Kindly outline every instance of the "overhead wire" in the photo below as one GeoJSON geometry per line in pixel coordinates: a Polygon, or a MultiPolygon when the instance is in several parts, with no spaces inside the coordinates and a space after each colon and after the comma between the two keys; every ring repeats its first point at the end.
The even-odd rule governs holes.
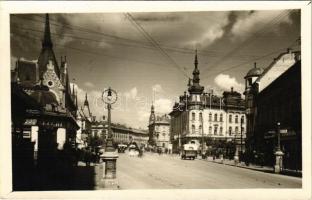
{"type": "Polygon", "coordinates": [[[143,27],[138,23],[137,23],[133,17],[130,13],[125,13],[125,15],[137,30],[152,44],[155,48],[159,50],[159,52],[169,60],[173,65],[175,67],[182,73],[185,77],[190,78],[187,74],[184,69],[181,69],[181,68],[167,53],[151,36],[151,35],[147,33],[143,27]]]}
{"type": "Polygon", "coordinates": [[[266,32],[275,25],[280,22],[281,19],[291,12],[291,10],[289,11],[287,10],[282,12],[274,18],[268,22],[263,26],[255,32],[252,35],[239,45],[237,46],[229,52],[227,53],[220,59],[211,65],[211,67],[203,71],[204,72],[206,72],[212,69],[217,67],[222,63],[229,59],[233,54],[237,53],[237,51],[242,49],[242,48],[246,47],[252,43],[256,37],[266,32]]]}

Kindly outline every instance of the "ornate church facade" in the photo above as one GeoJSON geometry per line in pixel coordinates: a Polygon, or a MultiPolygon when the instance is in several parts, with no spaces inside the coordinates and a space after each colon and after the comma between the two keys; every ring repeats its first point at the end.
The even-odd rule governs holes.
{"type": "Polygon", "coordinates": [[[79,128],[76,120],[77,116],[77,93],[73,87],[71,91],[69,79],[67,57],[61,58],[60,63],[56,58],[53,49],[50,30],[49,15],[46,13],[44,32],[41,51],[37,60],[17,59],[15,69],[11,71],[12,101],[12,138],[13,160],[13,167],[17,167],[26,159],[36,166],[54,166],[58,158],[57,152],[66,149],[72,149],[76,147],[76,132],[79,128]]]}

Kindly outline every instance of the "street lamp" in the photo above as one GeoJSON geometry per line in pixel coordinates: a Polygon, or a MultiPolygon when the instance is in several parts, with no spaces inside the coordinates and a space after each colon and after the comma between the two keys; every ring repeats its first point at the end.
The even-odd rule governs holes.
{"type": "Polygon", "coordinates": [[[243,151],[243,124],[244,116],[242,116],[241,119],[241,133],[240,137],[241,135],[240,140],[240,150],[239,159],[241,162],[241,159],[243,151]]]}
{"type": "Polygon", "coordinates": [[[283,163],[282,162],[283,156],[284,154],[281,149],[280,142],[280,122],[277,122],[277,127],[276,131],[277,139],[277,143],[276,152],[274,153],[275,155],[275,161],[274,172],[276,173],[280,173],[282,170],[283,163]]]}
{"type": "Polygon", "coordinates": [[[102,99],[105,104],[107,104],[108,114],[107,121],[108,119],[108,136],[106,142],[105,151],[101,156],[101,157],[103,161],[103,176],[101,181],[102,181],[104,187],[106,188],[117,189],[118,187],[116,177],[116,161],[118,157],[118,152],[117,154],[113,145],[113,140],[111,128],[111,105],[117,102],[117,92],[113,90],[109,87],[107,90],[103,91],[102,95],[102,99]]]}

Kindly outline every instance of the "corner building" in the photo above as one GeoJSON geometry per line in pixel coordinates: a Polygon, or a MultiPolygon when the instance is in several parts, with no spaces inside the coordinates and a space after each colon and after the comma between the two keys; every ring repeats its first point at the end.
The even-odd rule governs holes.
{"type": "Polygon", "coordinates": [[[188,85],[188,94],[185,90],[184,95],[179,96],[179,101],[174,104],[173,109],[170,113],[171,119],[170,135],[173,146],[173,151],[178,152],[182,145],[190,141],[194,141],[199,145],[203,144],[203,148],[206,150],[211,143],[211,141],[234,142],[240,145],[240,150],[244,152],[244,143],[246,128],[245,103],[241,96],[241,94],[233,90],[233,88],[229,91],[224,92],[222,96],[214,95],[212,90],[208,93],[204,92],[204,87],[200,85],[200,72],[198,68],[198,63],[197,52],[195,58],[193,74],[193,79],[189,79],[188,85]]]}

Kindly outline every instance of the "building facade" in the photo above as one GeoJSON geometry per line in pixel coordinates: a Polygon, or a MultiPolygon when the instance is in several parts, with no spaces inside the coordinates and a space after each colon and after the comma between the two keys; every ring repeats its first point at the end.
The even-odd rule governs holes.
{"type": "MultiPolygon", "coordinates": [[[[139,146],[146,146],[148,142],[148,134],[147,130],[137,129],[125,126],[125,125],[118,124],[116,123],[112,123],[111,126],[112,134],[114,143],[117,145],[118,144],[128,144],[134,142],[139,146]]],[[[103,120],[99,121],[94,120],[91,124],[91,137],[96,137],[102,140],[104,144],[108,136],[108,128],[107,121],[103,120]]]]}
{"type": "Polygon", "coordinates": [[[182,144],[188,143],[191,139],[198,144],[203,145],[204,150],[208,144],[209,145],[207,141],[216,140],[222,140],[226,142],[230,141],[234,141],[239,143],[241,147],[240,151],[244,150],[244,143],[246,128],[246,118],[245,114],[244,101],[239,93],[234,91],[232,87],[230,92],[224,92],[222,96],[213,95],[213,91],[208,93],[204,92],[204,87],[200,85],[200,83],[197,54],[196,54],[194,63],[195,67],[193,73],[193,79],[190,79],[188,85],[188,93],[186,92],[179,97],[179,101],[174,104],[172,112],[169,114],[171,117],[171,126],[170,130],[174,151],[180,148],[182,144]]]}
{"type": "Polygon", "coordinates": [[[302,141],[301,137],[302,133],[301,98],[301,65],[300,52],[294,52],[290,50],[281,54],[264,70],[260,73],[256,79],[252,80],[248,73],[246,77],[246,90],[245,95],[250,97],[250,102],[247,108],[248,133],[247,141],[249,150],[260,153],[264,155],[264,161],[266,165],[273,165],[275,161],[275,153],[277,145],[277,123],[280,123],[280,131],[281,149],[284,153],[283,160],[283,168],[301,170],[302,166],[302,154],[301,145],[302,141]]]}
{"type": "Polygon", "coordinates": [[[151,109],[151,111],[148,128],[149,130],[149,144],[153,146],[161,147],[166,149],[171,148],[170,145],[170,119],[168,115],[167,114],[161,115],[156,115],[154,110],[154,106],[152,104],[151,109]]]}
{"type": "MultiPolygon", "coordinates": [[[[68,68],[66,57],[59,62],[56,58],[54,52],[50,32],[49,16],[47,13],[46,17],[41,51],[37,60],[17,59],[15,68],[11,72],[12,98],[12,142],[13,174],[17,174],[24,173],[26,168],[22,163],[31,163],[32,167],[49,168],[56,170],[55,166],[58,164],[60,170],[65,162],[59,162],[61,158],[62,152],[69,151],[76,147],[76,132],[79,128],[76,120],[77,114],[77,95],[73,87],[72,91],[70,87],[68,68]],[[20,103],[25,106],[20,107],[20,103]],[[23,115],[19,116],[20,111],[23,115]]],[[[23,180],[22,176],[13,178],[13,188],[18,189],[23,181],[24,186],[36,184],[28,180],[23,180]]],[[[39,174],[35,170],[32,175],[39,174]]]]}

